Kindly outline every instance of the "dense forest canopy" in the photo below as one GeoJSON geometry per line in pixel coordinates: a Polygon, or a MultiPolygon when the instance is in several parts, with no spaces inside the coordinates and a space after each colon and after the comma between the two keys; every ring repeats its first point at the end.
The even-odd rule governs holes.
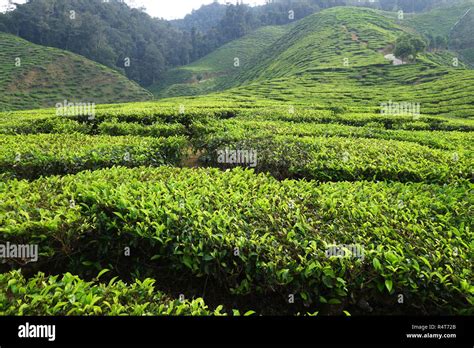
{"type": "Polygon", "coordinates": [[[169,22],[152,18],[144,12],[137,9],[132,9],[120,1],[84,0],[31,0],[23,5],[18,5],[16,10],[8,13],[0,21],[0,28],[35,43],[64,49],[77,53],[108,66],[124,71],[127,76],[143,85],[151,84],[169,66],[174,66],[188,63],[190,50],[188,46],[190,41],[186,33],[171,26],[169,22]]]}
{"type": "Polygon", "coordinates": [[[193,62],[226,43],[243,36],[261,26],[286,24],[326,8],[335,6],[356,5],[375,7],[386,10],[396,10],[401,9],[408,12],[420,12],[447,3],[447,0],[381,0],[377,1],[341,0],[291,0],[269,1],[266,5],[253,7],[238,3],[224,5],[217,3],[204,6],[180,20],[168,21],[151,17],[142,10],[130,8],[123,0],[110,0],[106,3],[102,0],[29,0],[26,4],[18,5],[15,10],[0,15],[0,31],[9,32],[35,43],[68,50],[123,72],[128,77],[146,87],[155,83],[167,69],[193,62]]]}

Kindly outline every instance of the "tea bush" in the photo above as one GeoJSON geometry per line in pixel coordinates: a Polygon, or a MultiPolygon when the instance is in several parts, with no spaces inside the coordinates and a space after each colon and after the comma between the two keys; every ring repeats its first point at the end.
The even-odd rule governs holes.
{"type": "Polygon", "coordinates": [[[295,122],[275,120],[251,120],[239,117],[231,120],[204,123],[199,121],[193,124],[196,134],[202,134],[201,143],[205,145],[215,137],[227,137],[236,139],[243,138],[269,138],[279,135],[283,136],[308,137],[312,136],[325,137],[363,138],[405,141],[422,145],[437,149],[450,150],[460,150],[465,149],[474,150],[474,137],[471,132],[453,131],[429,131],[386,129],[380,122],[371,122],[361,126],[353,126],[335,123],[321,123],[295,122]]]}
{"type": "Polygon", "coordinates": [[[352,137],[343,138],[335,136],[330,137],[285,136],[281,135],[259,137],[259,136],[250,137],[238,130],[234,134],[231,130],[218,135],[210,136],[202,143],[206,153],[201,158],[203,163],[227,168],[236,164],[226,164],[219,163],[218,151],[226,149],[239,150],[255,149],[258,159],[257,170],[261,172],[268,172],[279,178],[302,178],[323,181],[349,181],[366,180],[412,182],[445,183],[462,179],[470,179],[474,170],[474,163],[471,151],[445,151],[434,149],[410,142],[391,140],[358,138],[352,137]]]}
{"type": "Polygon", "coordinates": [[[90,136],[76,133],[71,134],[8,135],[0,137],[0,174],[5,178],[19,178],[32,179],[42,176],[73,173],[88,169],[96,169],[118,165],[130,167],[145,165],[157,166],[165,164],[179,165],[183,157],[187,146],[187,140],[182,137],[158,138],[132,137],[90,136]]]}
{"type": "Polygon", "coordinates": [[[97,133],[115,136],[124,136],[129,135],[151,137],[168,137],[173,136],[186,135],[186,128],[182,123],[166,124],[162,124],[158,123],[147,126],[138,123],[116,122],[104,122],[99,125],[97,133]]]}
{"type": "Polygon", "coordinates": [[[220,307],[213,311],[206,306],[202,298],[190,300],[183,300],[173,299],[161,292],[155,290],[153,279],[138,280],[131,284],[127,284],[114,278],[107,283],[99,283],[98,280],[87,282],[74,275],[67,273],[62,276],[46,276],[42,272],[28,279],[23,276],[20,271],[13,271],[8,273],[0,274],[0,315],[35,316],[101,316],[105,315],[116,316],[146,316],[179,315],[207,316],[212,315],[222,315],[220,307]]]}
{"type": "MultiPolygon", "coordinates": [[[[90,276],[105,267],[120,272],[138,272],[143,275],[154,276],[155,265],[179,272],[190,272],[196,277],[209,276],[233,294],[295,294],[299,300],[314,306],[334,306],[337,310],[350,309],[363,299],[369,301],[378,313],[391,313],[399,308],[396,297],[401,294],[405,297],[403,313],[472,313],[474,289],[472,285],[472,250],[473,184],[462,180],[445,186],[418,183],[346,182],[320,184],[313,182],[285,180],[280,182],[269,176],[240,169],[223,172],[216,169],[194,169],[162,168],[114,168],[68,176],[43,178],[32,182],[14,180],[0,183],[0,231],[2,239],[17,243],[37,243],[41,252],[39,263],[31,264],[32,270],[64,268],[71,272],[90,276]],[[326,252],[332,244],[357,244],[363,247],[364,257],[327,257],[326,252]],[[124,245],[133,249],[133,258],[123,257],[124,245]]],[[[12,259],[4,268],[18,266],[12,259]]]]}

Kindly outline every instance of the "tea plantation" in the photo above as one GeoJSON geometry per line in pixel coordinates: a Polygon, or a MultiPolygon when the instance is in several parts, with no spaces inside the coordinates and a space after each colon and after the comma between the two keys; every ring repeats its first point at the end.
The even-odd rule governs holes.
{"type": "MultiPolygon", "coordinates": [[[[202,96],[175,97],[158,101],[97,106],[94,118],[83,115],[58,116],[55,109],[3,112],[0,116],[0,244],[38,244],[39,257],[36,263],[9,257],[0,267],[0,314],[27,315],[279,315],[474,314],[473,258],[474,254],[474,72],[462,66],[454,67],[423,54],[413,63],[393,67],[384,57],[384,50],[405,30],[393,20],[372,9],[335,8],[307,17],[275,35],[256,60],[230,79],[218,81],[221,90],[202,96]],[[383,102],[420,104],[420,113],[384,113],[383,102]],[[247,157],[236,153],[255,153],[254,167],[247,157]],[[222,160],[222,151],[235,154],[222,160]]],[[[234,57],[223,49],[223,57],[234,57]]]]}
{"type": "Polygon", "coordinates": [[[50,107],[65,100],[76,102],[96,103],[137,101],[150,99],[150,93],[117,72],[104,66],[72,53],[53,48],[36,45],[13,35],[0,32],[0,104],[0,111],[8,110],[29,109],[41,107],[50,107]]]}

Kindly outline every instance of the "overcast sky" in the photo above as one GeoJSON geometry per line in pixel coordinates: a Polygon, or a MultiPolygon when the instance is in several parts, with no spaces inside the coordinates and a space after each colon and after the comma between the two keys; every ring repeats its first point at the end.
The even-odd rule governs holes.
{"type": "MultiPolygon", "coordinates": [[[[215,0],[127,0],[127,2],[137,7],[140,6],[144,6],[149,14],[154,17],[162,17],[166,19],[173,19],[182,18],[194,9],[198,9],[202,5],[211,3],[215,0]]],[[[260,5],[265,3],[265,0],[243,0],[244,3],[254,5],[260,5]]],[[[0,10],[2,10],[6,7],[8,0],[0,0],[0,10]]],[[[219,0],[219,2],[224,4],[225,2],[236,3],[238,0],[219,0]]],[[[22,3],[26,0],[12,0],[16,3],[22,3]]]]}

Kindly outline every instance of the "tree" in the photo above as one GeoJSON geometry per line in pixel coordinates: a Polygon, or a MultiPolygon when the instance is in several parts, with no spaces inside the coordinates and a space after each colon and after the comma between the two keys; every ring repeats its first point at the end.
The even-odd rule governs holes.
{"type": "Polygon", "coordinates": [[[144,56],[143,57],[143,62],[139,65],[141,80],[145,86],[149,86],[157,82],[163,71],[166,65],[165,60],[160,49],[159,49],[154,45],[150,45],[146,47],[144,56]]]}
{"type": "Polygon", "coordinates": [[[394,53],[396,57],[399,57],[402,61],[406,61],[407,59],[411,59],[415,60],[418,53],[422,52],[426,49],[427,45],[425,41],[418,37],[407,34],[404,34],[398,38],[395,44],[395,49],[394,53]]]}
{"type": "Polygon", "coordinates": [[[415,53],[414,47],[412,45],[409,40],[403,39],[398,39],[395,45],[395,49],[394,53],[396,57],[399,57],[402,61],[402,62],[407,60],[410,56],[414,55],[415,53]]]}
{"type": "Polygon", "coordinates": [[[427,47],[427,43],[422,39],[419,37],[414,36],[416,37],[411,37],[410,40],[409,40],[412,45],[414,49],[415,54],[414,55],[415,59],[418,53],[423,52],[425,51],[427,47]]]}

